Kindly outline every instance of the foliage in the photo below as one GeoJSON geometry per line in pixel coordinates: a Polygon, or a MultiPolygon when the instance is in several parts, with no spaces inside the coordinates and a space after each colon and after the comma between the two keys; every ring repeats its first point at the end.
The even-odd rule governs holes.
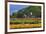
{"type": "Polygon", "coordinates": [[[17,18],[23,18],[23,17],[25,13],[28,17],[32,11],[32,16],[41,17],[41,6],[29,6],[27,7],[22,9],[17,12],[17,13],[18,14],[14,13],[11,15],[17,18]]]}
{"type": "Polygon", "coordinates": [[[27,19],[23,20],[25,19],[20,19],[18,20],[11,20],[10,23],[13,24],[37,24],[41,23],[41,20],[36,20],[28,19],[30,20],[27,19]]]}

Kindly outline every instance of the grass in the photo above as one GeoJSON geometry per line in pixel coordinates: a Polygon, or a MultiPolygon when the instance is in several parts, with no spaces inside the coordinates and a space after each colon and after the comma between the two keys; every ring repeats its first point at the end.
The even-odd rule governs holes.
{"type": "Polygon", "coordinates": [[[13,20],[10,22],[32,22],[34,20],[13,20]]]}
{"type": "Polygon", "coordinates": [[[35,23],[33,24],[41,23],[41,20],[37,19],[32,20],[34,19],[17,19],[15,20],[10,20],[10,23],[20,24],[18,23],[23,24],[23,23],[26,24],[24,23],[28,24],[32,24],[35,23]]]}
{"type": "Polygon", "coordinates": [[[41,26],[41,19],[33,19],[35,18],[31,19],[33,18],[26,19],[22,18],[24,19],[20,18],[19,20],[18,18],[15,20],[10,20],[10,28],[12,29],[16,29],[27,28],[40,28],[41,26]]]}

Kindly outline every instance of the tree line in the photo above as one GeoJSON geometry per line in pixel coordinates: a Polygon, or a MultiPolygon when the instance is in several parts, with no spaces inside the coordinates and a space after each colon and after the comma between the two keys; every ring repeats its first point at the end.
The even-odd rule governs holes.
{"type": "Polygon", "coordinates": [[[41,17],[41,6],[29,6],[27,7],[22,9],[16,12],[15,12],[11,15],[9,16],[12,18],[24,18],[26,16],[27,17],[31,18],[32,17],[41,17]],[[31,14],[32,11],[32,16],[31,14]],[[24,16],[24,15],[25,15],[25,16],[24,16]]]}

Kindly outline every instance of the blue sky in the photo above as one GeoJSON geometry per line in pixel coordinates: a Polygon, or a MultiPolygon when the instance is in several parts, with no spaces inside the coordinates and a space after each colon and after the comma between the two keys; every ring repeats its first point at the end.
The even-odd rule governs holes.
{"type": "Polygon", "coordinates": [[[28,5],[16,5],[10,4],[10,14],[11,16],[13,12],[17,12],[17,11],[22,9],[26,7],[28,7],[28,5]]]}

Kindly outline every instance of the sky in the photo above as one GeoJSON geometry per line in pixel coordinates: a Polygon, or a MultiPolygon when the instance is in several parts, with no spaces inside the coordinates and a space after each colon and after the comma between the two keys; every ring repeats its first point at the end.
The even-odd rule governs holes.
{"type": "Polygon", "coordinates": [[[10,14],[11,16],[13,12],[17,12],[17,11],[22,9],[28,7],[28,5],[16,5],[10,4],[10,14]]]}

